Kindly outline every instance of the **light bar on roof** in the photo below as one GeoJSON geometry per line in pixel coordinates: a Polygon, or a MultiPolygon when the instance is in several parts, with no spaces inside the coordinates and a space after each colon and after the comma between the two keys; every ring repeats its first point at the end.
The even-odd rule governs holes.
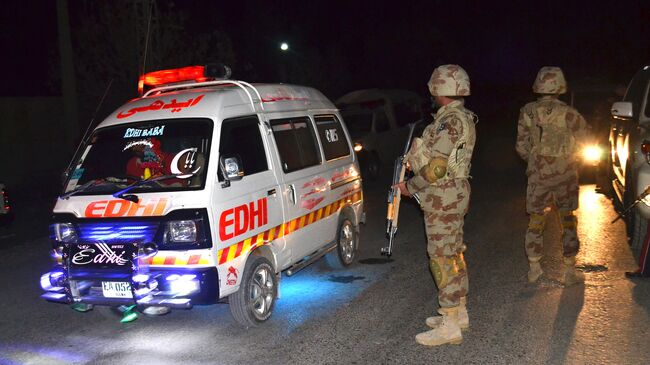
{"type": "Polygon", "coordinates": [[[141,96],[147,88],[147,90],[157,87],[182,82],[202,82],[217,79],[226,79],[230,77],[231,73],[229,66],[219,63],[209,64],[203,66],[192,66],[149,72],[139,77],[138,90],[141,96]]]}
{"type": "Polygon", "coordinates": [[[154,87],[186,81],[204,82],[210,79],[204,76],[204,66],[187,66],[187,67],[149,72],[141,76],[140,77],[138,86],[140,94],[142,94],[145,86],[150,87],[154,87]]]}

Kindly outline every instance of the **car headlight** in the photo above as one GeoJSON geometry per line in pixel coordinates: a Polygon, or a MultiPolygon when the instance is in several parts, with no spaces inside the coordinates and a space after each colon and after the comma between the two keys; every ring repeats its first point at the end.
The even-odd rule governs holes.
{"type": "Polygon", "coordinates": [[[583,159],[588,163],[595,163],[600,161],[602,156],[603,152],[602,148],[598,145],[587,145],[583,150],[583,159]]]}
{"type": "Polygon", "coordinates": [[[360,152],[363,148],[362,144],[358,142],[356,142],[355,144],[354,142],[354,146],[353,148],[355,152],[360,152]]]}
{"type": "Polygon", "coordinates": [[[197,225],[195,220],[180,220],[174,221],[167,222],[164,237],[164,243],[192,243],[197,241],[197,225]]]}
{"type": "Polygon", "coordinates": [[[73,223],[56,223],[51,225],[52,236],[54,240],[58,242],[65,243],[72,243],[78,241],[78,237],[75,229],[73,223]]]}

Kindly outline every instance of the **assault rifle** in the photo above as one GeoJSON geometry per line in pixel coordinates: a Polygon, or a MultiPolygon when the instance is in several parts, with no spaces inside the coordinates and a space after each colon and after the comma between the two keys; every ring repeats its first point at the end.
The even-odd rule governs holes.
{"type": "Polygon", "coordinates": [[[628,206],[625,210],[617,215],[617,217],[610,223],[614,223],[625,216],[626,214],[642,201],[646,196],[650,195],[650,186],[648,186],[636,199],[633,203],[628,206]]]}
{"type": "MultiPolygon", "coordinates": [[[[390,257],[392,254],[394,239],[398,226],[398,217],[401,198],[401,192],[394,186],[397,184],[404,181],[406,170],[407,161],[406,160],[406,155],[409,151],[415,126],[423,120],[419,120],[408,125],[410,126],[409,134],[403,153],[395,159],[393,177],[391,187],[389,190],[387,202],[388,202],[386,232],[389,239],[389,243],[387,247],[381,248],[381,254],[390,257]]],[[[420,202],[418,195],[414,194],[413,196],[419,204],[420,202]]]]}

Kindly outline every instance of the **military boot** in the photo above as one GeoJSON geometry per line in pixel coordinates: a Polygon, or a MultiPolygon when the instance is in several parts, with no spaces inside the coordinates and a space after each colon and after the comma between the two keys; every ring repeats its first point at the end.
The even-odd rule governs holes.
{"type": "Polygon", "coordinates": [[[537,281],[541,276],[543,273],[540,262],[539,261],[541,260],[541,256],[539,257],[530,257],[528,258],[529,262],[528,281],[529,283],[533,283],[537,281]]]}
{"type": "MultiPolygon", "coordinates": [[[[466,304],[466,297],[461,297],[460,302],[458,314],[458,322],[461,329],[464,330],[469,328],[469,319],[466,304]]],[[[430,327],[434,329],[441,326],[443,318],[444,312],[443,307],[438,309],[439,316],[434,316],[426,318],[426,324],[430,327]]]]}
{"type": "Polygon", "coordinates": [[[462,335],[458,317],[459,311],[459,306],[455,307],[441,308],[443,314],[442,317],[441,325],[436,328],[429,331],[418,334],[415,338],[417,343],[427,346],[437,346],[447,344],[458,344],[462,343],[462,335]]]}
{"type": "Polygon", "coordinates": [[[563,284],[566,286],[570,286],[579,283],[584,282],[585,278],[584,274],[580,271],[576,270],[575,265],[576,261],[575,257],[564,257],[563,261],[564,263],[564,273],[563,284]]]}

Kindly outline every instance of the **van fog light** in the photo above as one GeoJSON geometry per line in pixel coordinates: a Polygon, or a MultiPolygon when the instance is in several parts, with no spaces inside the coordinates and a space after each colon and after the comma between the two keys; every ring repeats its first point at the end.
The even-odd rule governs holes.
{"type": "Polygon", "coordinates": [[[200,287],[199,281],[196,279],[196,275],[192,274],[178,275],[174,274],[167,277],[169,288],[169,292],[174,296],[184,296],[192,294],[199,291],[200,287]]]}
{"type": "Polygon", "coordinates": [[[58,292],[64,290],[65,276],[62,271],[53,271],[42,275],[40,280],[40,284],[43,290],[47,291],[51,291],[58,292]]]}

